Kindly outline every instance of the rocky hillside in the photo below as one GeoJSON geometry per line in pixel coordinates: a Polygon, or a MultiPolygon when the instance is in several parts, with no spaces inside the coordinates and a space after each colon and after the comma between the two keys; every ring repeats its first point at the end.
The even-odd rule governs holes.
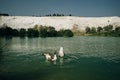
{"type": "Polygon", "coordinates": [[[0,16],[0,27],[4,26],[5,25],[9,26],[10,27],[18,29],[21,28],[31,28],[35,26],[36,25],[51,26],[55,27],[56,30],[63,29],[63,28],[66,29],[72,29],[74,27],[78,27],[79,30],[85,30],[86,27],[96,27],[100,26],[103,27],[110,24],[111,25],[115,26],[113,27],[118,26],[120,26],[120,17],[115,16],[111,17],[79,17],[71,16],[55,17],[40,17],[24,16],[0,16]]]}

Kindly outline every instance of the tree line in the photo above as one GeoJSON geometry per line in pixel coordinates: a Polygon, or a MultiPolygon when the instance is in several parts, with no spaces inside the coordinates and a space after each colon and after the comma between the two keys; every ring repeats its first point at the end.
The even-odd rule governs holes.
{"type": "MultiPolygon", "coordinates": [[[[66,16],[64,14],[54,13],[52,14],[44,15],[47,16],[66,16]]],[[[70,16],[72,16],[72,14],[67,15],[70,16]]]]}
{"type": "MultiPolygon", "coordinates": [[[[54,13],[52,14],[48,14],[43,16],[72,16],[72,14],[66,14],[68,15],[58,13],[54,13]]],[[[9,14],[5,13],[0,13],[0,16],[11,16],[9,14]]],[[[40,15],[31,15],[33,16],[40,17],[40,15]]]]}
{"type": "Polygon", "coordinates": [[[104,27],[96,27],[98,28],[93,27],[89,28],[91,27],[86,27],[85,31],[86,33],[87,34],[99,36],[109,36],[120,37],[120,26],[116,26],[114,29],[112,25],[108,25],[104,27]]]}
{"type": "Polygon", "coordinates": [[[0,16],[9,16],[9,14],[4,13],[0,13],[0,16]]]}
{"type": "Polygon", "coordinates": [[[33,28],[23,29],[25,28],[17,29],[12,29],[11,27],[5,26],[0,28],[0,36],[3,37],[9,36],[13,36],[16,37],[14,36],[18,37],[16,36],[23,37],[27,37],[25,36],[30,37],[73,37],[74,36],[73,32],[69,29],[64,29],[58,30],[60,31],[55,30],[55,28],[51,26],[44,26],[40,25],[42,26],[35,25],[33,28]]]}

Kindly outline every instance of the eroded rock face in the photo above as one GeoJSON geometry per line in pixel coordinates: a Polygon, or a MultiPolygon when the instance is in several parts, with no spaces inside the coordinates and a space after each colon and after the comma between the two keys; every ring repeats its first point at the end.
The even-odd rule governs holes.
{"type": "Polygon", "coordinates": [[[6,25],[13,28],[17,29],[22,28],[32,28],[36,25],[41,26],[39,25],[47,26],[51,26],[55,27],[56,30],[65,29],[73,29],[73,27],[77,27],[80,30],[85,30],[86,27],[96,27],[100,26],[103,27],[107,25],[113,25],[114,27],[116,26],[120,26],[120,17],[115,16],[111,17],[78,17],[72,16],[56,17],[40,17],[24,16],[0,16],[0,27],[4,26],[5,25],[6,25]]]}

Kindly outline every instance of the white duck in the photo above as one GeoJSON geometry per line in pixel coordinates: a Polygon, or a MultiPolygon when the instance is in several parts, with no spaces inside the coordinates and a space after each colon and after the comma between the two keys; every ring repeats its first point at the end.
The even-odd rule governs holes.
{"type": "Polygon", "coordinates": [[[63,47],[60,47],[60,49],[58,53],[59,58],[60,57],[64,57],[63,47]]]}

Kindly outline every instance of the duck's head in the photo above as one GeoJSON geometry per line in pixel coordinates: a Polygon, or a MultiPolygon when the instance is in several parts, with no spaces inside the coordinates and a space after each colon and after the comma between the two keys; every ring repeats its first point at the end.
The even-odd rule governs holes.
{"type": "Polygon", "coordinates": [[[63,51],[63,47],[59,47],[61,48],[59,49],[63,51]]]}
{"type": "Polygon", "coordinates": [[[63,57],[64,56],[63,47],[60,47],[60,49],[58,55],[59,57],[63,57]]]}

